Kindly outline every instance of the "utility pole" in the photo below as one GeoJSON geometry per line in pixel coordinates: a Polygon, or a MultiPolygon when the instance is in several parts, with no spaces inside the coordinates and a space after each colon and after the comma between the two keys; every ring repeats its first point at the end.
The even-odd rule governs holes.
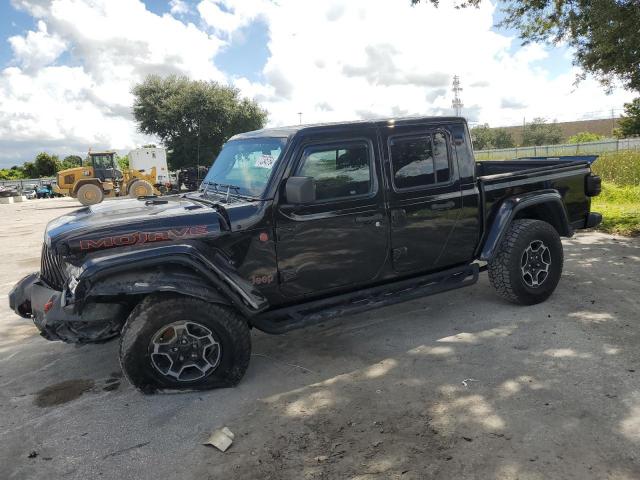
{"type": "Polygon", "coordinates": [[[299,117],[299,123],[301,126],[302,122],[302,116],[303,112],[299,112],[297,113],[299,117]]]}
{"type": "Polygon", "coordinates": [[[455,111],[455,116],[460,116],[463,107],[463,103],[460,97],[459,98],[459,93],[463,90],[460,85],[460,80],[458,75],[455,75],[453,81],[453,87],[452,89],[454,93],[454,97],[452,101],[452,107],[455,111]]]}
{"type": "Polygon", "coordinates": [[[611,112],[611,134],[613,138],[615,127],[615,121],[614,114],[614,110],[612,107],[611,112]]]}

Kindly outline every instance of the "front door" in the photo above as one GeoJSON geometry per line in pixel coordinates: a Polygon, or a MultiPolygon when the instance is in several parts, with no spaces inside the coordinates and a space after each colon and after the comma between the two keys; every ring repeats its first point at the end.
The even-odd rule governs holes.
{"type": "Polygon", "coordinates": [[[449,134],[446,130],[430,129],[425,126],[408,126],[391,129],[387,129],[385,133],[387,162],[387,173],[389,180],[389,201],[391,217],[391,243],[394,269],[398,272],[413,272],[433,270],[448,266],[448,260],[443,254],[462,207],[460,188],[450,146],[449,134]]]}
{"type": "Polygon", "coordinates": [[[384,205],[381,178],[376,146],[377,140],[373,128],[352,134],[349,138],[320,137],[298,146],[290,176],[313,177],[316,188],[316,199],[313,203],[302,205],[288,205],[282,191],[276,213],[277,251],[281,290],[284,296],[297,297],[338,288],[356,287],[375,279],[384,265],[388,251],[388,222],[384,214],[384,205]]]}

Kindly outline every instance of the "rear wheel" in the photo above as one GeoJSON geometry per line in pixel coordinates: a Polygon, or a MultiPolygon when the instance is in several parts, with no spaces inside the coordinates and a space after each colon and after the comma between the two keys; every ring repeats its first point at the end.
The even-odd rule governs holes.
{"type": "Polygon", "coordinates": [[[563,247],[557,231],[549,224],[543,221],[528,219],[520,219],[512,222],[502,242],[498,253],[488,266],[489,278],[492,285],[501,296],[512,302],[527,305],[539,303],[547,299],[554,291],[561,276],[563,265],[563,247]]]}
{"type": "Polygon", "coordinates": [[[97,204],[103,201],[104,195],[103,191],[98,185],[92,184],[85,184],[80,187],[77,192],[77,197],[81,204],[86,206],[91,205],[97,204]]]}
{"type": "Polygon", "coordinates": [[[148,181],[142,180],[135,180],[129,188],[129,196],[133,198],[137,198],[143,196],[151,196],[154,194],[153,187],[148,181]]]}
{"type": "Polygon", "coordinates": [[[125,375],[132,384],[144,393],[152,393],[159,389],[188,390],[227,387],[235,385],[241,380],[249,364],[251,349],[250,334],[247,322],[234,310],[225,306],[213,304],[189,297],[171,296],[173,297],[149,296],[132,311],[124,327],[120,343],[120,362],[125,375]]]}

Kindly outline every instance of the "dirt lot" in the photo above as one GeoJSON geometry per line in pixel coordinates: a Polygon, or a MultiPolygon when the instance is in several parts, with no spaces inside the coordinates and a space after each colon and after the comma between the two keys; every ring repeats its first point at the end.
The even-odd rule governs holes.
{"type": "Polygon", "coordinates": [[[0,293],[5,299],[0,304],[0,478],[146,479],[177,478],[371,479],[376,478],[640,479],[640,241],[587,232],[565,241],[565,274],[554,296],[541,306],[519,307],[507,304],[494,295],[484,274],[476,286],[351,317],[279,337],[254,332],[252,364],[239,387],[205,393],[143,396],[122,380],[116,354],[117,342],[81,347],[50,342],[39,337],[35,328],[9,311],[5,294],[20,277],[37,269],[44,223],[76,206],[73,200],[61,199],[0,206],[4,228],[0,234],[0,293]],[[235,444],[225,453],[201,445],[212,429],[227,425],[236,435],[235,444]]]}

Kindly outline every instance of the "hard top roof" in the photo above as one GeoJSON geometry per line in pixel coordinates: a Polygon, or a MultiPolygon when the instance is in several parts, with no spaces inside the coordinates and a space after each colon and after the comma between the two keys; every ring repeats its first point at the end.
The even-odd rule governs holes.
{"type": "Polygon", "coordinates": [[[230,141],[254,138],[277,137],[288,138],[300,132],[307,132],[319,130],[338,130],[342,128],[349,129],[354,129],[364,127],[377,127],[393,125],[407,125],[419,123],[436,123],[467,122],[463,117],[447,116],[416,116],[414,117],[387,118],[368,120],[362,120],[346,122],[337,122],[267,128],[238,134],[230,138],[230,141]]]}

